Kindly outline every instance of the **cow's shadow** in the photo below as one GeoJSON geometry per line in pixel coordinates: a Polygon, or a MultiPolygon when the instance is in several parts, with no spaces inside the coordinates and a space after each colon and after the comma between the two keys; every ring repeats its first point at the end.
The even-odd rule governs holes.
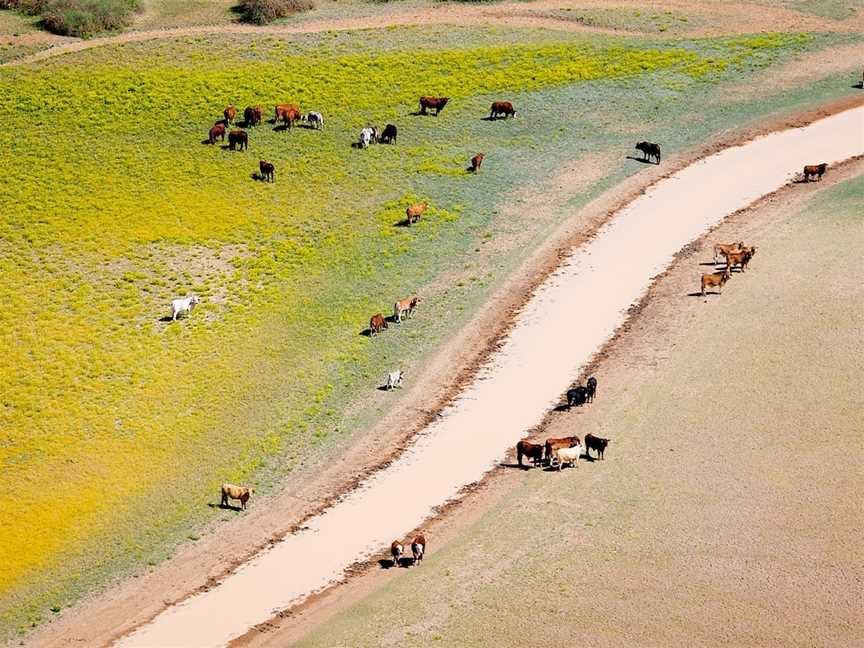
{"type": "Polygon", "coordinates": [[[653,162],[647,158],[638,157],[630,155],[627,155],[626,158],[627,159],[639,162],[643,164],[649,165],[660,164],[653,162]]]}
{"type": "Polygon", "coordinates": [[[562,403],[557,405],[553,408],[553,411],[558,412],[564,412],[571,411],[571,406],[570,406],[566,403],[562,403]]]}
{"type": "Polygon", "coordinates": [[[852,88],[859,89],[864,89],[864,81],[859,81],[851,86],[852,88]]]}
{"type": "Polygon", "coordinates": [[[268,184],[275,184],[275,182],[272,182],[266,178],[259,172],[256,171],[250,174],[251,179],[260,182],[264,182],[268,184]]]}
{"type": "MultiPolygon", "coordinates": [[[[215,142],[210,142],[209,138],[206,138],[200,142],[203,145],[208,145],[215,144],[215,142]]],[[[223,141],[224,143],[224,139],[220,141],[223,141]]]]}
{"type": "Polygon", "coordinates": [[[361,149],[366,148],[368,147],[364,147],[358,142],[352,142],[351,144],[351,148],[356,149],[361,149]]]}
{"type": "Polygon", "coordinates": [[[378,562],[379,566],[383,569],[391,569],[395,567],[405,568],[413,566],[414,562],[413,556],[403,556],[397,561],[395,561],[391,558],[379,559],[378,562]]]}
{"type": "Polygon", "coordinates": [[[372,332],[370,328],[366,328],[360,332],[359,335],[364,336],[370,338],[372,337],[372,332]]]}
{"type": "Polygon", "coordinates": [[[242,511],[242,507],[239,505],[236,506],[228,504],[227,505],[220,503],[216,504],[216,503],[211,502],[207,504],[211,508],[225,510],[229,510],[237,512],[242,511]]]}
{"type": "Polygon", "coordinates": [[[162,323],[170,322],[174,321],[170,315],[166,315],[158,319],[159,322],[164,322],[162,323]]]}
{"type": "Polygon", "coordinates": [[[688,297],[706,297],[709,295],[722,295],[717,291],[707,291],[703,294],[700,290],[695,292],[688,293],[688,297]]]}

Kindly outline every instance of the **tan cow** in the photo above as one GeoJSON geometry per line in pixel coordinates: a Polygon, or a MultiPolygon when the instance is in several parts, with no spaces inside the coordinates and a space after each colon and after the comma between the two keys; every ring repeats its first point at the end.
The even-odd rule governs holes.
{"type": "Polygon", "coordinates": [[[719,294],[722,294],[722,288],[731,276],[728,268],[721,273],[703,274],[701,280],[701,294],[703,297],[706,293],[706,288],[711,287],[718,287],[719,294]]]}
{"type": "Polygon", "coordinates": [[[233,500],[240,500],[242,509],[246,509],[246,505],[252,493],[254,493],[254,489],[248,487],[235,485],[226,483],[221,486],[221,507],[229,507],[229,498],[233,500]]]}
{"type": "Polygon", "coordinates": [[[726,258],[727,264],[727,272],[731,272],[736,265],[740,266],[741,272],[744,272],[747,265],[755,254],[756,252],[756,247],[743,247],[740,251],[731,253],[728,254],[726,258]]]}
{"type": "Polygon", "coordinates": [[[298,106],[291,104],[280,104],[275,106],[275,122],[283,122],[288,129],[292,128],[295,122],[301,121],[302,115],[298,106]]]}
{"type": "Polygon", "coordinates": [[[225,108],[223,112],[224,119],[226,124],[231,124],[235,121],[237,113],[236,107],[232,104],[225,108]]]}
{"type": "Polygon", "coordinates": [[[725,258],[729,253],[738,252],[744,247],[743,240],[736,243],[724,244],[717,244],[713,246],[714,258],[714,264],[720,263],[721,259],[720,258],[721,256],[725,258]]]}
{"type": "Polygon", "coordinates": [[[583,452],[583,447],[580,443],[574,446],[563,448],[558,448],[554,450],[550,462],[550,466],[554,465],[557,461],[558,470],[560,471],[566,462],[574,467],[577,467],[579,458],[580,458],[583,452]]]}
{"type": "Polygon", "coordinates": [[[410,225],[415,222],[419,221],[423,213],[427,210],[428,206],[427,202],[419,203],[409,206],[406,210],[407,224],[410,225]]]}
{"type": "Polygon", "coordinates": [[[394,321],[397,323],[401,323],[402,319],[411,316],[420,299],[418,296],[413,296],[397,301],[394,305],[394,321]]]}

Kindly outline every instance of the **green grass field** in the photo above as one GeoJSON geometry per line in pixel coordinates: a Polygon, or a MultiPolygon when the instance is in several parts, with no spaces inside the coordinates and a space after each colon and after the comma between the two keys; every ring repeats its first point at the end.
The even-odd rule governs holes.
{"type": "MultiPolygon", "coordinates": [[[[559,415],[549,436],[592,433],[613,439],[603,460],[558,473],[534,470],[509,480],[513,487],[476,522],[425,558],[422,568],[402,570],[387,583],[295,644],[304,648],[340,646],[512,646],[849,645],[861,637],[860,596],[861,438],[862,306],[859,252],[864,241],[860,204],[864,194],[864,176],[823,191],[770,226],[756,225],[748,240],[758,245],[758,253],[746,274],[733,277],[720,298],[704,300],[685,296],[690,282],[678,287],[673,311],[659,326],[665,338],[655,356],[645,350],[650,341],[616,355],[616,381],[601,374],[597,402],[585,411],[559,415]]],[[[695,280],[711,253],[709,247],[685,269],[695,280]]]]}
{"type": "Polygon", "coordinates": [[[227,514],[210,508],[222,481],[250,482],[263,494],[289,482],[296,466],[336,447],[383,412],[391,401],[373,389],[396,362],[411,373],[447,334],[445,322],[462,323],[493,286],[555,223],[537,224],[485,267],[474,267],[475,248],[526,227],[496,218],[515,190],[551,176],[562,162],[601,152],[621,156],[573,207],[640,168],[624,159],[638,138],[661,140],[668,153],[697,144],[712,133],[774,111],[804,106],[851,91],[833,78],[779,95],[728,102],[723,93],[789,57],[841,41],[839,36],[782,34],[682,42],[577,37],[536,31],[402,28],[293,38],[201,37],[94,49],[38,65],[0,70],[0,105],[10,138],[0,192],[0,346],[6,351],[0,358],[0,487],[15,494],[14,508],[0,520],[0,538],[6,557],[0,567],[0,626],[5,633],[25,630],[111,577],[158,563],[180,542],[227,514]],[[251,130],[249,152],[233,152],[201,143],[227,103],[263,105],[267,114],[283,100],[325,113],[325,131],[276,132],[269,123],[251,130]],[[374,341],[361,335],[372,312],[389,312],[395,299],[417,291],[428,297],[415,321],[374,341]],[[400,126],[399,144],[360,151],[350,147],[362,125],[392,121],[400,126]],[[164,322],[171,298],[197,292],[204,302],[187,321],[164,322]],[[438,118],[413,116],[417,95],[448,94],[452,102],[438,118]],[[516,120],[484,122],[492,98],[514,99],[520,112],[516,120]],[[433,207],[417,228],[398,227],[408,202],[427,198],[433,207]],[[252,180],[260,157],[275,162],[277,183],[269,185],[252,180]],[[454,267],[471,275],[463,284],[423,292],[454,267]],[[488,154],[482,174],[465,174],[467,160],[480,149],[488,154]]]}

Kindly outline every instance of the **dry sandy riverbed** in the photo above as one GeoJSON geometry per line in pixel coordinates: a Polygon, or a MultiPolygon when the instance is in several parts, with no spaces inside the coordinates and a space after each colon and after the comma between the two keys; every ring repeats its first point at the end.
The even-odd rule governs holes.
{"type": "Polygon", "coordinates": [[[130,646],[221,645],[341,577],[346,567],[379,551],[384,544],[420,523],[438,505],[457,495],[461,488],[480,479],[523,434],[540,421],[562,390],[623,321],[628,307],[646,291],[652,278],[666,268],[677,251],[731,213],[786,183],[791,173],[807,163],[842,160],[864,152],[864,109],[858,107],[803,128],[780,132],[716,154],[662,180],[621,211],[587,245],[579,249],[538,291],[523,311],[505,343],[462,396],[399,459],[300,530],[226,578],[222,583],[173,607],[119,643],[130,646]]]}

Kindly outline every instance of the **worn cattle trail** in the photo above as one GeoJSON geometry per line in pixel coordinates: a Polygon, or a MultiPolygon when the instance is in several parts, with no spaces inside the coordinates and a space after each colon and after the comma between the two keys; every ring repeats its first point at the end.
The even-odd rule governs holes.
{"type": "MultiPolygon", "coordinates": [[[[214,587],[168,609],[118,643],[123,646],[220,646],[338,579],[350,564],[382,553],[394,538],[401,538],[428,517],[432,508],[456,496],[461,488],[478,480],[533,426],[538,423],[577,373],[625,319],[627,310],[671,262],[674,254],[729,214],[778,189],[806,164],[837,162],[864,153],[864,106],[820,120],[803,128],[782,131],[722,151],[693,164],[659,182],[621,210],[588,243],[575,251],[534,293],[505,342],[462,395],[399,458],[297,532],[261,554],[214,587]]],[[[694,291],[698,286],[698,269],[694,268],[694,291]]]]}

